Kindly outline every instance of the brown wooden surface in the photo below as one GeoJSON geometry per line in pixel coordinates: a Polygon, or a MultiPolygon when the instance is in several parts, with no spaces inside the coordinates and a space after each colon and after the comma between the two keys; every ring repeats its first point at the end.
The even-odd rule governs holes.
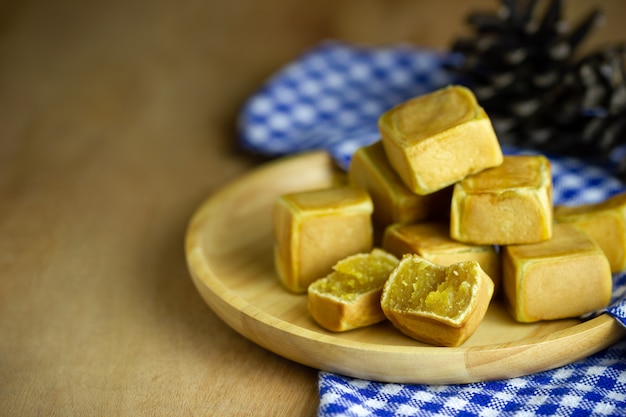
{"type": "MultiPolygon", "coordinates": [[[[235,119],[242,102],[276,69],[322,39],[331,38],[377,44],[406,41],[426,46],[446,47],[454,36],[463,31],[462,19],[469,8],[496,6],[495,0],[316,1],[278,0],[190,1],[137,0],[81,1],[6,0],[0,3],[0,415],[22,416],[39,415],[315,415],[317,404],[317,371],[276,356],[237,335],[211,311],[194,288],[185,263],[183,241],[188,220],[198,205],[208,196],[261,161],[236,149],[235,119]]],[[[605,0],[608,22],[592,39],[597,43],[625,38],[626,2],[605,0]]],[[[571,0],[568,16],[578,16],[593,2],[571,0]]]]}

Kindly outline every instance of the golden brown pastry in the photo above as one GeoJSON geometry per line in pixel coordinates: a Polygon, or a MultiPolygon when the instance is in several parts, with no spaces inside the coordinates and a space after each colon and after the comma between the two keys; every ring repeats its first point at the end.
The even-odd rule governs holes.
{"type": "Polygon", "coordinates": [[[400,258],[404,255],[413,253],[439,265],[446,266],[456,263],[473,260],[478,262],[481,267],[493,281],[496,291],[500,284],[501,271],[500,256],[496,249],[493,245],[477,245],[460,242],[449,237],[449,224],[444,222],[424,222],[409,224],[394,224],[387,227],[384,234],[382,248],[400,258]]]}
{"type": "Polygon", "coordinates": [[[450,86],[428,94],[411,99],[384,113],[379,119],[379,128],[384,146],[389,162],[409,189],[420,195],[429,194],[458,182],[466,176],[500,164],[503,158],[501,149],[490,120],[485,112],[478,104],[474,95],[469,89],[459,86],[450,86]]]}
{"type": "Polygon", "coordinates": [[[433,263],[417,255],[405,255],[391,274],[384,287],[381,299],[381,306],[388,319],[403,333],[417,340],[439,346],[460,346],[475,332],[487,311],[494,289],[492,281],[475,261],[462,262],[445,267],[433,263]]]}
{"type": "Polygon", "coordinates": [[[452,198],[450,225],[450,234],[453,239],[473,244],[496,244],[500,245],[534,243],[549,239],[552,234],[553,213],[552,198],[552,180],[549,160],[543,156],[518,156],[505,156],[501,165],[468,177],[455,185],[452,198]]]}
{"type": "Polygon", "coordinates": [[[328,276],[315,281],[308,287],[308,310],[316,322],[326,329],[337,332],[341,332],[371,325],[385,320],[380,303],[382,289],[391,272],[399,262],[397,258],[381,249],[375,248],[369,253],[364,253],[353,255],[339,261],[328,276]]]}
{"type": "Polygon", "coordinates": [[[551,240],[533,244],[505,246],[502,250],[503,275],[502,288],[513,316],[518,322],[531,322],[576,317],[606,307],[610,300],[612,289],[612,276],[608,260],[596,243],[580,230],[567,224],[555,224],[554,234],[551,240]]]}
{"type": "Polygon", "coordinates": [[[377,224],[383,227],[396,222],[407,223],[434,217],[443,218],[449,217],[449,208],[452,189],[449,187],[443,190],[424,196],[416,194],[407,187],[388,162],[382,142],[378,141],[371,145],[358,149],[352,158],[348,173],[350,183],[365,188],[371,196],[374,206],[373,218],[377,224]]]}
{"type": "Polygon", "coordinates": [[[554,206],[554,217],[556,222],[570,224],[582,230],[598,244],[608,258],[613,273],[626,269],[626,193],[620,193],[598,203],[575,206],[554,206]]]}
{"type": "Polygon", "coordinates": [[[364,189],[346,186],[318,190],[292,193],[279,197],[274,208],[274,255],[277,272],[282,284],[289,290],[295,293],[304,293],[311,282],[327,275],[337,261],[353,254],[371,251],[373,243],[373,230],[371,217],[373,210],[371,199],[364,189]]]}

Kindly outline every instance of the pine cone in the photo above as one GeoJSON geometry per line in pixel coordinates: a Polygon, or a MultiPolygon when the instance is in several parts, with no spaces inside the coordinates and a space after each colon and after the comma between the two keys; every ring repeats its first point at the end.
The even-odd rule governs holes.
{"type": "MultiPolygon", "coordinates": [[[[533,148],[548,152],[598,158],[606,160],[617,147],[626,144],[626,73],[624,65],[626,54],[625,46],[611,46],[578,59],[574,53],[602,18],[601,12],[594,8],[570,31],[565,30],[566,25],[562,18],[562,0],[552,0],[547,4],[543,16],[536,17],[537,1],[502,0],[500,13],[473,13],[467,18],[475,33],[472,38],[456,40],[451,49],[462,57],[460,65],[453,68],[464,83],[474,90],[478,100],[490,116],[500,140],[504,143],[533,148]]],[[[617,174],[626,179],[626,159],[617,168],[617,174]]]]}

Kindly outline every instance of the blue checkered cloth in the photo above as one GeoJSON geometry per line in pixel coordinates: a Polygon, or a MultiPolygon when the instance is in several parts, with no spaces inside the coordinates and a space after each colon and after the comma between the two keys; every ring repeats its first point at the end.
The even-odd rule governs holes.
{"type": "MultiPolygon", "coordinates": [[[[429,92],[455,82],[455,78],[443,67],[457,59],[452,55],[405,45],[380,48],[365,47],[334,42],[324,42],[300,57],[280,71],[246,102],[239,119],[241,143],[248,150],[270,156],[278,156],[319,149],[327,150],[341,167],[347,168],[354,151],[379,139],[377,121],[380,114],[406,99],[429,92]]],[[[367,381],[324,372],[319,372],[320,416],[519,416],[542,415],[573,416],[626,416],[626,339],[586,359],[557,369],[514,379],[459,385],[432,385],[396,384],[367,381]]],[[[626,191],[626,187],[605,168],[573,158],[548,155],[552,163],[554,203],[559,204],[580,204],[597,202],[617,193],[626,191]]],[[[614,275],[614,290],[611,305],[605,310],[626,327],[626,272],[614,275]]],[[[505,153],[519,153],[520,150],[503,147],[505,153]]]]}
{"type": "Polygon", "coordinates": [[[452,82],[454,78],[441,68],[448,62],[453,63],[453,58],[445,54],[403,46],[375,49],[327,42],[312,50],[281,71],[247,102],[240,118],[241,142],[246,149],[269,155],[277,156],[310,150],[326,149],[342,167],[347,168],[352,154],[358,148],[378,140],[377,120],[381,113],[406,99],[429,92],[452,82]]]}

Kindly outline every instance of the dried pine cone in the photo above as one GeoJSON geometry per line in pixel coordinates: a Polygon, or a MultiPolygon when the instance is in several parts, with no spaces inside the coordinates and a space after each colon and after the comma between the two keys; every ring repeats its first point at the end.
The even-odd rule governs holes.
{"type": "MultiPolygon", "coordinates": [[[[557,153],[605,159],[619,146],[626,144],[626,89],[624,60],[626,55],[624,46],[612,46],[577,59],[575,53],[577,48],[603,17],[599,10],[592,10],[569,32],[562,18],[562,0],[549,0],[542,16],[537,16],[538,0],[519,1],[502,0],[499,13],[475,12],[468,17],[468,22],[475,32],[474,37],[456,40],[451,49],[462,56],[460,65],[453,68],[463,82],[473,89],[479,101],[490,116],[502,142],[557,153]]],[[[626,179],[626,160],[617,169],[620,176],[626,179]]]]}

